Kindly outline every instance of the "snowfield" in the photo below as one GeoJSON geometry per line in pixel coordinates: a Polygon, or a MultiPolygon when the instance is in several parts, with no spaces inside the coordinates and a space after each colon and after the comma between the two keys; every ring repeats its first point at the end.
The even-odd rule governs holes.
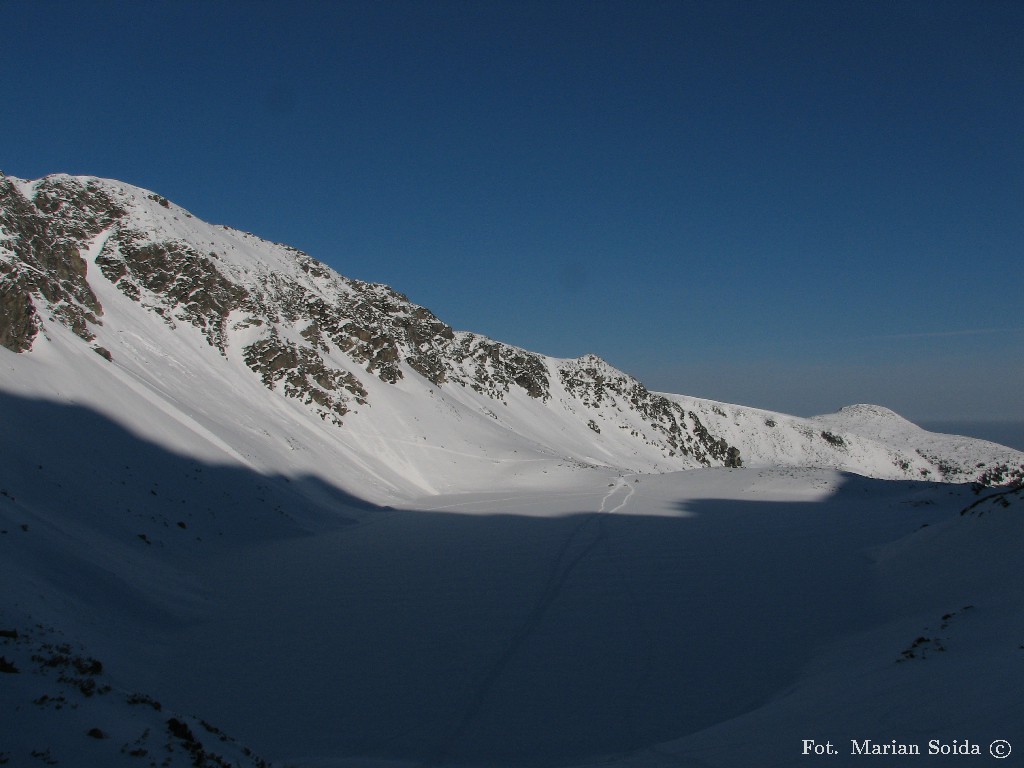
{"type": "Polygon", "coordinates": [[[295,251],[203,222],[167,201],[127,185],[70,178],[3,181],[13,233],[44,226],[27,202],[51,188],[109,190],[116,221],[98,218],[69,241],[85,267],[59,277],[50,297],[84,276],[101,312],[71,289],[54,299],[32,291],[40,267],[0,240],[5,295],[29,297],[35,338],[13,336],[0,348],[0,766],[294,766],[296,768],[658,768],[864,764],[853,745],[920,745],[914,765],[946,765],[958,758],[928,754],[929,744],[978,747],[1003,739],[1024,754],[1024,593],[1019,572],[1024,526],[1019,489],[969,482],[1018,478],[1024,454],[979,440],[929,433],[880,406],[858,405],[811,419],[654,392],[594,357],[552,360],[452,329],[382,287],[346,282],[295,251]],[[111,265],[136,253],[159,262],[167,238],[216,254],[217,271],[185,286],[187,270],[168,274],[163,293],[126,285],[111,265]],[[355,329],[346,349],[302,312],[351,294],[353,308],[379,313],[379,327],[355,329]],[[202,290],[248,291],[219,327],[202,290]],[[280,304],[255,311],[265,285],[284,285],[280,304]]]}
{"type": "MultiPolygon", "coordinates": [[[[1017,571],[1023,528],[1019,499],[958,512],[979,499],[967,486],[871,479],[824,469],[703,469],[656,475],[539,465],[503,489],[421,497],[392,508],[371,506],[319,485],[316,498],[297,481],[193,461],[141,440],[83,409],[21,401],[14,410],[36,426],[35,444],[62,423],[83,437],[48,442],[42,470],[22,451],[4,466],[2,621],[22,639],[0,643],[21,674],[4,676],[4,697],[18,716],[5,724],[4,753],[13,757],[46,751],[62,765],[141,765],[164,753],[192,759],[165,727],[170,718],[206,722],[275,764],[302,766],[429,765],[569,766],[574,765],[798,765],[803,738],[845,745],[847,739],[1020,739],[1024,610],[1017,571]],[[28,658],[36,638],[54,644],[72,637],[81,657],[100,659],[110,692],[84,696],[53,669],[28,658]],[[87,514],[68,515],[68,488],[96,494],[75,500],[87,514]],[[78,452],[101,438],[102,457],[78,452]],[[110,736],[103,741],[86,736],[93,727],[110,736]],[[140,739],[147,756],[130,755],[140,739]]],[[[240,753],[195,725],[208,754],[240,753]]]]}

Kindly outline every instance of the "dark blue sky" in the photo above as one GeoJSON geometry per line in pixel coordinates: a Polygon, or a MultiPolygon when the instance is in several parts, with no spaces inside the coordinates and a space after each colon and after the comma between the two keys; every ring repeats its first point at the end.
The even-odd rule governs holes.
{"type": "Polygon", "coordinates": [[[652,387],[809,415],[863,400],[887,405],[914,419],[1024,419],[1024,328],[1018,279],[1024,247],[1024,3],[989,0],[907,2],[226,2],[84,2],[1,1],[3,112],[0,116],[0,170],[20,178],[67,172],[115,178],[158,191],[201,217],[299,247],[351,277],[388,283],[455,326],[556,356],[598,353],[652,387]]]}

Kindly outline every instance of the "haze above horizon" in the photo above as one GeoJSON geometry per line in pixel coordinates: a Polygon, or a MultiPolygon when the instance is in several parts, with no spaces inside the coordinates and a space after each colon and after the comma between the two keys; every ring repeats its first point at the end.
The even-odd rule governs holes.
{"type": "Polygon", "coordinates": [[[1024,420],[1024,320],[1015,283],[1024,242],[1024,45],[1024,6],[1010,2],[906,2],[885,3],[495,2],[98,3],[15,2],[0,4],[6,95],[0,170],[25,179],[61,172],[113,178],[157,191],[201,217],[300,248],[349,277],[390,284],[452,325],[550,355],[570,358],[593,351],[653,388],[809,416],[856,402],[878,402],[915,421],[1024,420]]]}

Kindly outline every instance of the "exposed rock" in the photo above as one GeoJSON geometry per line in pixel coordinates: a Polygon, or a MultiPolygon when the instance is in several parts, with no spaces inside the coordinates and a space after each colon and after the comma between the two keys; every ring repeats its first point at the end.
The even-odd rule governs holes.
{"type": "Polygon", "coordinates": [[[701,422],[696,413],[687,411],[664,396],[652,393],[636,380],[618,371],[596,356],[587,355],[561,365],[559,372],[563,387],[586,406],[593,409],[602,409],[613,419],[616,412],[630,411],[640,414],[651,428],[651,436],[638,435],[647,442],[659,446],[667,457],[691,456],[704,466],[714,463],[737,467],[742,466],[739,449],[712,435],[701,422]]]}
{"type": "Polygon", "coordinates": [[[32,287],[25,275],[14,265],[0,262],[0,345],[15,352],[23,352],[31,348],[32,343],[39,331],[39,324],[32,298],[32,287]]]}
{"type": "Polygon", "coordinates": [[[545,364],[541,356],[473,334],[462,335],[454,351],[454,358],[461,363],[459,371],[452,370],[450,376],[455,381],[500,401],[513,385],[519,387],[532,397],[546,401],[550,396],[550,385],[545,364]]]}
{"type": "Polygon", "coordinates": [[[263,383],[272,390],[277,382],[284,381],[284,394],[315,406],[317,413],[323,418],[341,426],[341,419],[349,410],[347,404],[351,399],[360,404],[366,404],[367,391],[352,374],[328,366],[318,352],[310,348],[296,345],[273,334],[244,348],[244,360],[249,367],[260,375],[263,383]]]}
{"type": "Polygon", "coordinates": [[[0,321],[0,336],[3,346],[18,352],[29,350],[40,328],[38,317],[40,303],[45,304],[54,317],[87,341],[95,337],[88,326],[98,324],[102,309],[87,280],[85,262],[81,254],[89,241],[109,226],[124,212],[96,182],[55,176],[40,183],[32,200],[26,199],[8,177],[0,177],[0,228],[4,236],[0,244],[0,299],[3,303],[5,320],[0,321]]]}
{"type": "Polygon", "coordinates": [[[248,294],[245,288],[231,281],[221,274],[212,260],[186,243],[177,241],[150,242],[145,233],[122,228],[107,240],[96,260],[105,277],[116,285],[128,297],[145,304],[163,316],[166,322],[173,324],[174,319],[191,323],[201,330],[209,343],[225,353],[227,317],[232,311],[241,307],[248,294]]]}

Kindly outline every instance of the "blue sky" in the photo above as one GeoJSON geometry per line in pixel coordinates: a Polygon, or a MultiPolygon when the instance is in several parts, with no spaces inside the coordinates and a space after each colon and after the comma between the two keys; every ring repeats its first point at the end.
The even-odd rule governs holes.
{"type": "Polygon", "coordinates": [[[1024,235],[1024,3],[992,0],[849,2],[209,2],[83,3],[9,0],[0,4],[4,109],[0,119],[0,171],[29,179],[58,171],[114,178],[158,191],[201,217],[299,247],[350,277],[388,283],[454,326],[555,356],[601,355],[651,387],[808,415],[855,402],[878,402],[915,419],[1024,419],[1024,326],[1019,279],[1024,235]]]}

